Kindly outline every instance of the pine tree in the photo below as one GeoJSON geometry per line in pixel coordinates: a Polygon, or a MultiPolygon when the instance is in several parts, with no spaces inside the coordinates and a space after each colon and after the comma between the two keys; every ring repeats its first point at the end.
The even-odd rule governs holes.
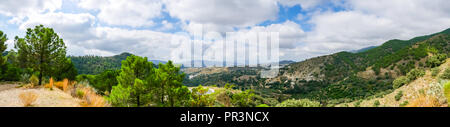
{"type": "Polygon", "coordinates": [[[37,84],[42,84],[42,80],[43,76],[48,76],[52,74],[59,66],[61,64],[66,60],[66,47],[62,39],[56,34],[52,28],[48,28],[41,25],[37,25],[34,29],[28,28],[26,34],[24,38],[15,37],[15,47],[18,51],[19,56],[18,57],[19,61],[24,64],[22,66],[28,67],[34,70],[39,72],[39,83],[37,84]]]}
{"type": "Polygon", "coordinates": [[[160,90],[156,91],[156,95],[158,96],[159,100],[161,106],[169,106],[173,107],[176,105],[176,101],[185,101],[186,98],[187,100],[186,94],[188,89],[183,88],[184,85],[182,84],[185,74],[180,72],[180,68],[173,65],[172,61],[168,61],[165,65],[160,63],[158,69],[156,69],[156,73],[155,77],[150,80],[157,89],[159,89],[160,90]]]}
{"type": "MultiPolygon", "coordinates": [[[[121,71],[118,77],[117,78],[118,84],[120,87],[129,88],[130,95],[129,102],[126,103],[131,103],[139,107],[140,106],[149,102],[150,100],[147,95],[150,94],[150,88],[149,83],[145,81],[149,76],[154,74],[153,65],[152,63],[148,61],[146,57],[144,58],[138,56],[130,55],[132,56],[128,56],[126,60],[122,61],[121,71]]],[[[115,94],[114,88],[111,94],[115,94]]]]}
{"type": "Polygon", "coordinates": [[[5,43],[7,41],[7,37],[6,34],[4,34],[1,30],[0,33],[0,66],[3,66],[6,62],[6,57],[3,56],[3,52],[6,50],[7,46],[5,43]]]}

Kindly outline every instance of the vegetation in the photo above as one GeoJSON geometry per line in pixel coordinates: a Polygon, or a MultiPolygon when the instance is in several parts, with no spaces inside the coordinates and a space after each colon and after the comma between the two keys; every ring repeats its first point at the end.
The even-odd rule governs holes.
{"type": "Polygon", "coordinates": [[[122,54],[114,56],[109,57],[93,56],[71,56],[69,57],[74,64],[75,68],[77,69],[79,74],[83,74],[96,75],[108,70],[120,70],[121,66],[121,61],[125,60],[127,57],[133,55],[129,53],[122,53],[122,54]]]}
{"type": "Polygon", "coordinates": [[[413,69],[409,72],[408,72],[406,76],[409,80],[410,81],[412,81],[416,79],[425,75],[425,71],[423,70],[417,69],[413,69]]]}
{"type": "Polygon", "coordinates": [[[440,71],[440,68],[436,67],[431,69],[432,75],[434,77],[438,75],[440,71]]]}
{"type": "Polygon", "coordinates": [[[447,99],[447,102],[450,102],[450,82],[447,82],[444,86],[444,94],[447,99]]]}
{"type": "Polygon", "coordinates": [[[403,95],[403,91],[400,91],[396,94],[395,99],[397,101],[399,101],[403,95]]]}
{"type": "Polygon", "coordinates": [[[59,66],[66,61],[66,47],[62,39],[56,34],[52,28],[47,28],[42,25],[38,25],[34,29],[28,28],[26,34],[24,38],[15,37],[15,43],[16,41],[15,47],[18,51],[18,57],[21,66],[31,68],[39,73],[39,85],[41,85],[44,76],[53,76],[58,74],[52,72],[58,72],[59,66]]]}
{"type": "Polygon", "coordinates": [[[21,93],[19,96],[20,99],[24,106],[27,107],[32,106],[32,103],[35,102],[38,96],[36,93],[32,92],[23,92],[25,93],[21,93]]]}
{"type": "Polygon", "coordinates": [[[196,107],[210,107],[214,105],[214,103],[215,99],[209,94],[208,93],[210,89],[208,88],[203,87],[200,85],[197,87],[192,89],[191,95],[193,100],[191,102],[191,106],[196,107]]]}
{"type": "Polygon", "coordinates": [[[409,78],[406,77],[406,76],[402,76],[398,78],[393,81],[393,88],[396,89],[404,85],[409,83],[410,82],[409,78]]]}
{"type": "Polygon", "coordinates": [[[379,100],[375,100],[373,104],[374,107],[379,107],[380,105],[380,104],[379,100]]]}
{"type": "Polygon", "coordinates": [[[447,68],[440,77],[440,78],[445,79],[450,79],[450,68],[447,68]]]}
{"type": "Polygon", "coordinates": [[[309,100],[310,99],[302,99],[298,100],[291,99],[284,101],[281,103],[275,106],[278,107],[319,107],[322,105],[318,102],[309,100]]]}

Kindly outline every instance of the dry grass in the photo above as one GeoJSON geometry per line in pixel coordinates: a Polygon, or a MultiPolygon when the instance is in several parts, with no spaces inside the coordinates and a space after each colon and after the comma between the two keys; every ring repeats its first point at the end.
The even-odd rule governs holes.
{"type": "Polygon", "coordinates": [[[407,105],[405,106],[408,107],[441,107],[441,104],[440,104],[438,99],[434,97],[431,96],[421,95],[420,96],[412,101],[407,105]]]}
{"type": "Polygon", "coordinates": [[[20,94],[19,97],[21,101],[23,104],[23,106],[27,107],[32,106],[32,103],[36,101],[38,97],[38,95],[36,93],[32,92],[24,92],[20,94]]]}
{"type": "Polygon", "coordinates": [[[46,88],[54,89],[53,88],[54,81],[52,77],[49,79],[49,84],[44,85],[45,89],[46,88]]]}
{"type": "Polygon", "coordinates": [[[80,85],[79,86],[75,91],[76,92],[75,95],[81,99],[80,105],[83,107],[109,107],[110,105],[103,96],[97,94],[93,88],[88,86],[80,85]]]}

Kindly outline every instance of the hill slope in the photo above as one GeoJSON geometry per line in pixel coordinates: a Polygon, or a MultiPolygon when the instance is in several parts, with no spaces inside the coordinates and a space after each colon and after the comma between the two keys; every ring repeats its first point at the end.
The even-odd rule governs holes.
{"type": "Polygon", "coordinates": [[[279,90],[283,91],[283,93],[293,95],[297,98],[309,98],[322,101],[337,100],[335,103],[347,102],[352,100],[365,98],[381,92],[386,92],[392,89],[392,82],[396,77],[404,75],[412,69],[417,68],[428,68],[427,62],[433,55],[442,54],[448,55],[450,51],[450,28],[442,32],[430,35],[418,37],[406,41],[398,40],[392,40],[387,42],[382,45],[364,52],[357,53],[341,52],[335,54],[313,58],[305,61],[291,64],[282,70],[280,75],[276,78],[265,81],[269,86],[274,87],[275,85],[282,86],[279,90]],[[270,84],[275,81],[279,83],[270,84]]]}
{"type": "Polygon", "coordinates": [[[429,70],[427,70],[425,76],[417,79],[408,84],[401,87],[388,94],[384,95],[380,95],[379,97],[373,96],[373,97],[348,103],[340,104],[336,106],[344,107],[349,106],[353,107],[357,106],[366,107],[370,107],[375,106],[376,101],[379,101],[379,106],[396,107],[406,106],[411,107],[447,107],[448,105],[447,99],[444,94],[443,85],[449,81],[437,78],[443,73],[445,69],[450,68],[450,59],[447,59],[446,62],[439,67],[440,73],[436,76],[432,76],[432,72],[429,70]]]}
{"type": "MultiPolygon", "coordinates": [[[[74,64],[76,69],[77,69],[79,74],[98,74],[106,70],[115,70],[120,69],[121,65],[121,62],[127,58],[128,56],[133,55],[133,54],[125,52],[118,55],[106,57],[98,56],[69,56],[74,64]]],[[[165,61],[157,60],[148,60],[154,63],[156,65],[160,63],[166,63],[165,61]]]]}

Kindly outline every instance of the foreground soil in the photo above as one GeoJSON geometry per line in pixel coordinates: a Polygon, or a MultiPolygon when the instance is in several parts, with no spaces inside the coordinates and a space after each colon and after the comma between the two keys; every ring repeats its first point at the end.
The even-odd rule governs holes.
{"type": "Polygon", "coordinates": [[[19,97],[20,94],[26,92],[32,92],[38,95],[37,99],[33,104],[32,102],[32,107],[77,107],[81,106],[79,104],[80,100],[71,96],[71,95],[62,91],[58,89],[55,89],[51,90],[47,88],[17,88],[18,84],[1,84],[0,87],[0,107],[23,107],[23,104],[19,97]]]}

